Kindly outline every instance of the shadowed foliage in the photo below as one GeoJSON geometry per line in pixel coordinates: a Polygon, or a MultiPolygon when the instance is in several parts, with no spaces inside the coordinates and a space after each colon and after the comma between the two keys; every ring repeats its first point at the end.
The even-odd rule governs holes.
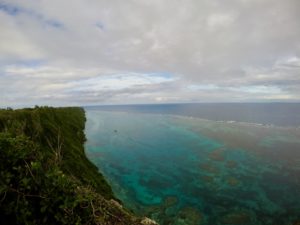
{"type": "Polygon", "coordinates": [[[0,219],[1,224],[105,224],[140,224],[140,219],[136,218],[119,204],[114,198],[111,188],[97,169],[85,156],[83,145],[85,141],[84,129],[86,120],[84,110],[80,108],[64,108],[36,107],[33,109],[7,110],[0,110],[0,219]]]}

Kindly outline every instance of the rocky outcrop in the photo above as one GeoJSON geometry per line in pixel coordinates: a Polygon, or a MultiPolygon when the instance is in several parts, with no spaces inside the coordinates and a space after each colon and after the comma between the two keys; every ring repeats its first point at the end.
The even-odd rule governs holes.
{"type": "Polygon", "coordinates": [[[153,220],[150,219],[146,217],[142,219],[141,224],[144,225],[158,225],[158,223],[157,223],[153,220]]]}

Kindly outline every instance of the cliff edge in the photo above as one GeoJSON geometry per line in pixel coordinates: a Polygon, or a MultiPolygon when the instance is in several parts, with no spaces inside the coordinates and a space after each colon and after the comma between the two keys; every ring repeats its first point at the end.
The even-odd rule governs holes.
{"type": "Polygon", "coordinates": [[[138,218],[122,206],[114,196],[110,186],[92,163],[85,157],[83,145],[85,141],[84,129],[86,120],[84,109],[75,107],[62,108],[42,107],[14,110],[10,109],[0,110],[0,224],[87,224],[116,225],[131,225],[156,224],[155,222],[146,218],[138,218]]]}

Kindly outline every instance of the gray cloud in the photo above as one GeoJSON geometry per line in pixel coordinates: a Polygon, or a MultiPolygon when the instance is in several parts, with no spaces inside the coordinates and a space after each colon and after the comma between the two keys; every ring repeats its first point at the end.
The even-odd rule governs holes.
{"type": "Polygon", "coordinates": [[[159,0],[148,1],[140,0],[118,1],[74,0],[70,1],[0,0],[0,106],[27,104],[52,104],[56,105],[75,104],[129,103],[227,101],[300,101],[300,76],[300,2],[296,0],[206,0],[202,1],[190,0],[183,1],[159,0]],[[100,84],[107,82],[111,76],[108,86],[100,84]],[[118,76],[123,79],[111,79],[118,76]]]}

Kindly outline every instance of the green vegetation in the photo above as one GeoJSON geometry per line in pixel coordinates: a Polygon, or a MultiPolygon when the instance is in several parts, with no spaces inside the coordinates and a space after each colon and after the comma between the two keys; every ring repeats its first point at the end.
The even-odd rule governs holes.
{"type": "Polygon", "coordinates": [[[85,156],[83,145],[85,141],[84,129],[86,117],[82,108],[63,108],[37,107],[33,109],[11,110],[0,110],[0,218],[1,224],[98,224],[108,225],[113,224],[127,225],[142,224],[140,219],[135,217],[121,206],[114,198],[111,188],[97,169],[85,156]]]}

